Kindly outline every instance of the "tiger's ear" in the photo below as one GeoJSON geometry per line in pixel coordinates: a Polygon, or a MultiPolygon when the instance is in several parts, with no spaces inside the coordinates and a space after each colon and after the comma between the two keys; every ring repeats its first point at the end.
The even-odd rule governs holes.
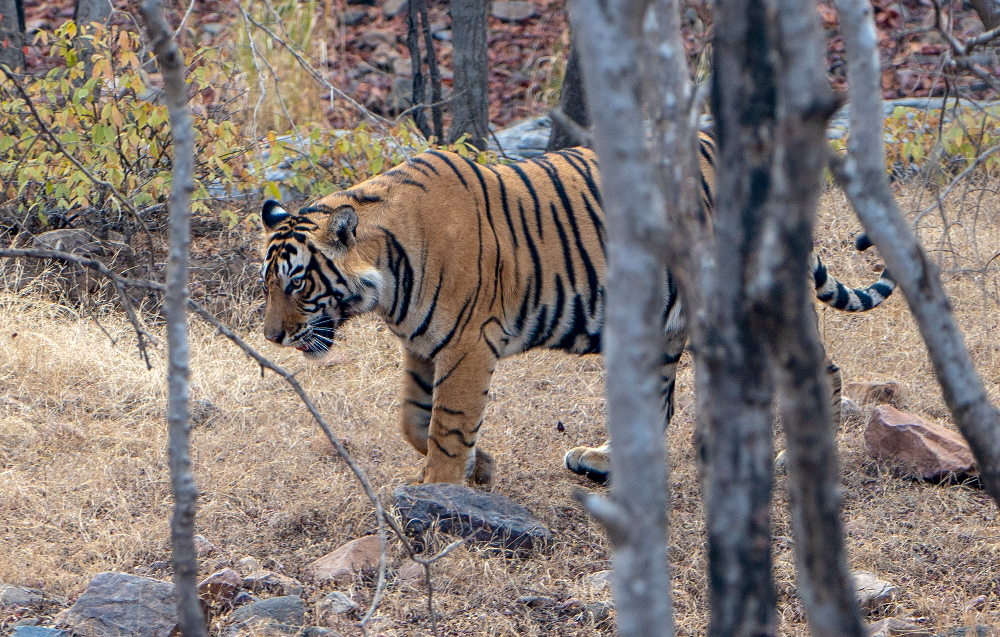
{"type": "Polygon", "coordinates": [[[358,217],[354,208],[349,205],[343,205],[338,208],[330,218],[324,238],[325,242],[332,246],[344,249],[350,248],[356,242],[356,230],[358,222],[358,217]]]}
{"type": "Polygon", "coordinates": [[[266,228],[272,231],[276,229],[277,225],[289,217],[289,213],[283,209],[277,201],[273,200],[266,200],[263,205],[261,214],[261,218],[266,228]]]}

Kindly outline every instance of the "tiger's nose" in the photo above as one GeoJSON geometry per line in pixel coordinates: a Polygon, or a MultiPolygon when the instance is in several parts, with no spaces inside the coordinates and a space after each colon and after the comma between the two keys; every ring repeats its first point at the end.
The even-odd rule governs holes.
{"type": "Polygon", "coordinates": [[[266,339],[276,344],[280,344],[283,339],[284,335],[284,331],[279,329],[274,331],[265,331],[264,335],[266,339]]]}

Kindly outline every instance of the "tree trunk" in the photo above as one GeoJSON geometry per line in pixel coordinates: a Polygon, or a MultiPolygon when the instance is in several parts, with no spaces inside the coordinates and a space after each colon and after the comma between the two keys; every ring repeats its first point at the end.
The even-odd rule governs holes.
{"type": "Polygon", "coordinates": [[[193,537],[198,492],[191,469],[189,434],[189,351],[187,335],[187,287],[190,235],[190,200],[193,189],[194,137],[189,110],[184,60],[173,38],[173,31],[166,21],[161,0],[145,0],[140,8],[164,82],[164,97],[168,108],[173,145],[172,189],[168,204],[170,249],[167,270],[167,289],[164,304],[168,342],[168,400],[169,454],[174,507],[171,525],[172,553],[180,630],[183,637],[206,637],[207,633],[197,591],[198,566],[193,537]]]}
{"type": "Polygon", "coordinates": [[[74,7],[74,20],[78,26],[86,25],[92,22],[106,23],[106,22],[112,11],[112,6],[110,0],[75,0],[74,7]]]}
{"type": "Polygon", "coordinates": [[[1000,0],[969,0],[981,20],[986,30],[990,30],[1000,26],[1000,0]]]}
{"type": "MultiPolygon", "coordinates": [[[[561,87],[558,109],[566,116],[582,128],[587,129],[590,125],[590,118],[587,110],[586,95],[580,68],[578,45],[572,44],[561,87]]],[[[583,144],[584,140],[579,139],[570,129],[560,123],[557,119],[553,119],[551,133],[546,150],[551,151],[583,144]]]]}
{"type": "Polygon", "coordinates": [[[858,0],[835,0],[844,36],[850,82],[849,95],[851,106],[848,157],[842,168],[845,190],[869,236],[878,248],[904,295],[923,337],[946,403],[960,431],[969,443],[976,460],[981,482],[994,501],[1000,504],[1000,412],[990,403],[984,387],[967,352],[962,335],[953,317],[950,302],[941,284],[936,266],[930,261],[898,209],[886,175],[879,67],[874,21],[869,4],[858,0]]]}
{"type": "Polygon", "coordinates": [[[592,514],[607,528],[613,546],[613,586],[619,634],[623,637],[671,635],[673,631],[667,552],[665,536],[669,495],[663,437],[662,390],[663,317],[665,278],[666,221],[662,199],[656,190],[641,113],[641,75],[637,65],[642,37],[641,21],[648,3],[643,0],[609,0],[603,7],[588,0],[574,0],[569,8],[572,27],[580,47],[580,59],[594,123],[594,145],[601,158],[602,197],[607,227],[606,315],[603,336],[607,370],[607,411],[611,441],[611,491],[608,499],[591,496],[585,501],[592,514]]]}
{"type": "Polygon", "coordinates": [[[487,4],[486,0],[452,0],[451,7],[453,41],[454,95],[452,103],[452,123],[448,133],[448,143],[452,143],[464,134],[468,134],[470,143],[481,149],[486,149],[489,132],[488,109],[488,97],[487,4]]]}
{"type": "Polygon", "coordinates": [[[25,72],[24,46],[26,41],[25,36],[25,22],[23,0],[0,0],[0,64],[5,64],[13,71],[25,72]]]}

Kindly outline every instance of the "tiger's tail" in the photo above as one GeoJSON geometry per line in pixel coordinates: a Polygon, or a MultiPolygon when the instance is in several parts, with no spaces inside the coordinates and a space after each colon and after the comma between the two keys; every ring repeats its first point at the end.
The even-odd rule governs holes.
{"type": "MultiPolygon", "coordinates": [[[[837,309],[850,312],[865,311],[875,308],[891,295],[895,288],[895,283],[887,269],[883,269],[878,280],[867,287],[861,288],[848,288],[834,277],[829,275],[826,267],[814,252],[813,272],[817,299],[837,309]]],[[[872,246],[870,239],[863,232],[855,239],[855,246],[859,251],[863,251],[872,246]]]]}

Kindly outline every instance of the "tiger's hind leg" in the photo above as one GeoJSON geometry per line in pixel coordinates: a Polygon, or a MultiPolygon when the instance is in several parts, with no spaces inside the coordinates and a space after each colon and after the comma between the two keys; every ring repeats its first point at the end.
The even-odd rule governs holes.
{"type": "MultiPolygon", "coordinates": [[[[665,338],[663,363],[661,375],[661,387],[664,430],[668,426],[674,411],[674,396],[677,366],[686,342],[686,333],[681,330],[670,330],[665,338]]],[[[571,471],[599,483],[606,483],[610,477],[610,451],[609,442],[597,447],[578,446],[568,451],[564,458],[565,465],[571,471]]]]}
{"type": "Polygon", "coordinates": [[[834,431],[838,431],[842,423],[842,374],[840,368],[832,360],[828,354],[825,354],[825,361],[826,371],[829,379],[831,390],[831,422],[834,431]]]}

